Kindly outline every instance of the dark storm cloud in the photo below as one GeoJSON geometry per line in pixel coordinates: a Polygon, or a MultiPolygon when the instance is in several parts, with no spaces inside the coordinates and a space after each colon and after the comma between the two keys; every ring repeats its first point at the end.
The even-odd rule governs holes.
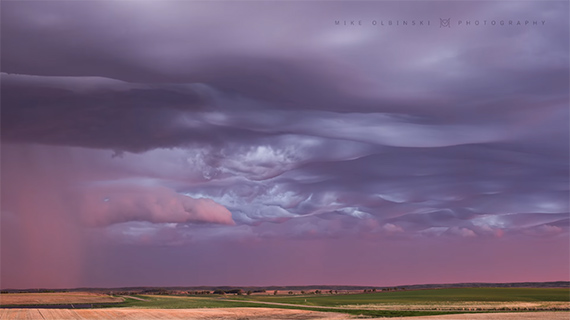
{"type": "MultiPolygon", "coordinates": [[[[91,148],[124,152],[123,157],[107,160],[128,176],[153,179],[154,187],[168,193],[210,199],[229,210],[236,224],[235,237],[335,237],[345,233],[388,237],[406,234],[457,236],[501,236],[503,231],[536,235],[554,235],[568,231],[562,216],[568,212],[568,35],[567,3],[537,2],[404,4],[364,2],[357,10],[344,3],[223,3],[181,2],[92,2],[74,3],[56,2],[6,2],[2,9],[2,140],[8,142],[91,148]],[[443,14],[458,19],[548,19],[545,27],[439,29],[436,23],[443,14]],[[412,29],[348,28],[334,25],[334,20],[345,19],[432,19],[432,27],[412,29]]],[[[155,235],[156,242],[180,243],[198,237],[189,223],[169,224],[187,219],[149,215],[145,218],[118,219],[109,232],[118,237],[144,231],[155,235]]],[[[197,227],[205,233],[223,234],[229,227],[197,227]]],[[[96,203],[101,197],[95,193],[86,195],[96,203]]],[[[122,184],[123,175],[106,182],[122,184]]]]}
{"type": "Polygon", "coordinates": [[[73,81],[78,88],[69,85],[71,78],[60,84],[55,80],[38,77],[7,75],[3,73],[2,78],[2,135],[4,140],[24,142],[31,142],[133,151],[143,151],[157,147],[169,147],[184,143],[193,137],[208,136],[201,127],[182,126],[179,119],[184,112],[197,113],[204,109],[207,103],[195,89],[189,88],[179,91],[168,88],[147,88],[105,79],[80,78],[73,81]]]}

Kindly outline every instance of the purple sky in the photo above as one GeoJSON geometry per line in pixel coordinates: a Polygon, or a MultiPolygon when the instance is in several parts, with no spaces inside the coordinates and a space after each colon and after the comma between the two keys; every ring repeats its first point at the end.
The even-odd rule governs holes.
{"type": "Polygon", "coordinates": [[[1,288],[106,286],[269,285],[342,284],[387,286],[422,283],[540,281],[569,280],[569,1],[284,2],[106,1],[3,1],[1,11],[1,140],[1,288]],[[449,28],[439,21],[450,18],[449,28]]]}

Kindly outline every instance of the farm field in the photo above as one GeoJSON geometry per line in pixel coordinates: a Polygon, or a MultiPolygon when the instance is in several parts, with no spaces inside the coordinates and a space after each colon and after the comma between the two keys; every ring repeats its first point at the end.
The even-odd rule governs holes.
{"type": "Polygon", "coordinates": [[[135,319],[139,320],[154,319],[198,319],[202,320],[211,319],[272,319],[278,320],[285,319],[309,319],[313,320],[324,319],[347,319],[347,314],[334,314],[321,312],[285,309],[263,308],[211,308],[189,309],[145,309],[123,308],[106,308],[104,309],[0,309],[0,319],[6,320],[25,319],[63,320],[72,319],[135,319]]]}
{"type": "Polygon", "coordinates": [[[340,319],[392,317],[409,317],[409,319],[529,319],[570,319],[570,293],[568,289],[498,288],[461,288],[453,289],[416,290],[343,295],[318,294],[298,295],[267,295],[263,296],[213,295],[196,296],[152,295],[112,296],[90,293],[54,293],[4,294],[0,295],[2,305],[25,305],[115,302],[112,306],[104,308],[82,309],[48,309],[26,308],[0,309],[0,319],[105,319],[114,318],[137,319],[323,319],[340,319]]]}
{"type": "Polygon", "coordinates": [[[103,294],[84,292],[64,292],[60,293],[22,293],[0,294],[0,306],[7,305],[33,305],[56,304],[80,304],[103,303],[115,303],[124,301],[124,299],[120,297],[115,297],[103,294]]]}
{"type": "MultiPolygon", "coordinates": [[[[248,319],[253,320],[261,319],[288,320],[306,319],[310,320],[339,319],[356,319],[361,317],[338,313],[328,313],[311,311],[261,308],[239,308],[187,309],[143,309],[121,308],[108,308],[104,309],[0,309],[0,319],[6,320],[27,319],[60,320],[82,319],[87,320],[113,319],[162,320],[170,319],[203,320],[211,320],[215,319],[234,320],[248,319]]],[[[442,315],[411,317],[405,318],[412,320],[533,320],[567,320],[570,316],[569,312],[528,312],[524,313],[487,313],[442,315]]]]}
{"type": "Polygon", "coordinates": [[[162,308],[169,309],[202,308],[225,308],[248,307],[286,309],[326,312],[341,312],[345,314],[360,315],[364,315],[369,317],[384,316],[409,316],[432,315],[447,313],[442,311],[424,311],[392,310],[369,310],[342,308],[338,307],[300,305],[248,300],[231,299],[221,296],[196,297],[180,296],[141,295],[137,295],[133,297],[126,297],[126,301],[118,306],[133,308],[150,309],[162,308]]]}
{"type": "Polygon", "coordinates": [[[345,295],[333,295],[327,294],[317,295],[313,294],[297,296],[275,295],[241,296],[243,299],[263,301],[267,301],[287,303],[302,303],[306,300],[306,304],[330,306],[349,304],[356,302],[360,304],[379,302],[402,303],[412,303],[439,302],[452,301],[456,302],[471,301],[479,301],[483,302],[488,301],[498,302],[511,301],[570,301],[570,289],[566,288],[458,288],[456,289],[436,289],[380,292],[372,293],[365,293],[345,295]]]}
{"type": "Polygon", "coordinates": [[[411,317],[405,318],[411,320],[566,320],[570,318],[570,312],[528,312],[522,313],[487,313],[465,314],[443,315],[416,317],[411,317]]]}
{"type": "Polygon", "coordinates": [[[570,308],[570,290],[563,288],[459,288],[455,289],[442,289],[384,292],[346,295],[316,295],[290,296],[269,296],[231,297],[235,299],[244,299],[258,301],[313,306],[318,306],[365,309],[400,310],[429,310],[452,311],[517,310],[554,310],[570,308]]]}

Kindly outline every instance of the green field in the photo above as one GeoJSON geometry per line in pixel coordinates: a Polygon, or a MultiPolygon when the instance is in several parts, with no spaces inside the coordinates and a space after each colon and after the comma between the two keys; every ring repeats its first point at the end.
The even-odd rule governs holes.
{"type": "Polygon", "coordinates": [[[390,304],[442,303],[447,302],[462,302],[466,301],[479,302],[496,302],[519,301],[529,302],[538,301],[570,301],[570,289],[546,288],[459,288],[455,289],[442,289],[397,291],[343,295],[323,295],[281,296],[237,296],[231,298],[294,304],[301,304],[311,306],[327,306],[331,307],[344,305],[365,304],[377,304],[381,303],[390,304]]]}
{"type": "Polygon", "coordinates": [[[237,300],[231,300],[217,296],[198,297],[176,296],[135,295],[135,297],[145,299],[144,301],[126,298],[124,303],[119,304],[109,305],[109,307],[157,308],[166,309],[199,308],[217,308],[240,307],[257,307],[270,308],[295,309],[324,312],[338,312],[355,315],[359,315],[371,317],[398,317],[413,316],[434,315],[456,313],[458,312],[415,311],[374,310],[342,310],[325,308],[309,307],[282,306],[248,302],[237,300]]]}
{"type": "MultiPolygon", "coordinates": [[[[472,312],[537,311],[557,311],[570,309],[570,289],[548,288],[457,288],[455,289],[429,289],[350,294],[258,295],[180,295],[153,295],[145,294],[125,296],[120,294],[116,297],[124,297],[124,301],[117,303],[93,303],[92,307],[98,308],[117,307],[148,309],[178,309],[252,307],[292,309],[326,312],[336,312],[367,317],[402,317],[472,312]]],[[[70,303],[88,304],[91,302],[73,302],[77,297],[77,293],[69,293],[69,302],[61,298],[59,293],[34,294],[33,305],[69,303],[69,308],[74,308],[70,303]],[[44,297],[45,302],[39,302],[38,297],[44,297]],[[59,300],[53,300],[56,294],[59,300]]],[[[26,297],[16,293],[13,298],[26,297]]]]}
{"type": "MultiPolygon", "coordinates": [[[[288,295],[242,295],[175,296],[153,295],[134,295],[146,301],[132,299],[127,297],[124,302],[113,306],[118,307],[153,308],[175,309],[182,308],[216,308],[239,307],[255,307],[297,309],[327,312],[340,312],[349,314],[376,317],[397,317],[459,313],[459,310],[398,310],[366,309],[364,305],[406,305],[411,306],[425,304],[443,305],[448,303],[467,302],[493,303],[500,302],[570,302],[570,289],[536,288],[458,288],[456,289],[441,289],[397,291],[355,294],[344,294],[332,295],[328,294],[288,295]],[[278,305],[280,304],[292,304],[297,306],[278,305]],[[274,305],[262,302],[279,303],[274,305]]],[[[482,310],[478,312],[490,312],[482,310]]]]}
{"type": "Polygon", "coordinates": [[[127,297],[124,302],[117,306],[124,307],[149,308],[179,309],[181,308],[216,308],[239,307],[266,306],[261,304],[253,304],[248,302],[236,301],[228,301],[220,299],[220,296],[195,297],[179,296],[144,295],[133,295],[136,297],[144,299],[146,301],[131,299],[127,297]]]}

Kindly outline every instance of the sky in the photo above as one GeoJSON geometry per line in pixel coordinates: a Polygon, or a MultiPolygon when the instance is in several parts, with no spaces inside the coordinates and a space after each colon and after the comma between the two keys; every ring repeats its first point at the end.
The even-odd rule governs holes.
{"type": "Polygon", "coordinates": [[[388,286],[433,283],[551,281],[570,280],[569,197],[569,1],[362,1],[272,1],[1,1],[1,288],[42,288],[229,285],[234,286],[303,285],[349,285],[388,286]]]}

